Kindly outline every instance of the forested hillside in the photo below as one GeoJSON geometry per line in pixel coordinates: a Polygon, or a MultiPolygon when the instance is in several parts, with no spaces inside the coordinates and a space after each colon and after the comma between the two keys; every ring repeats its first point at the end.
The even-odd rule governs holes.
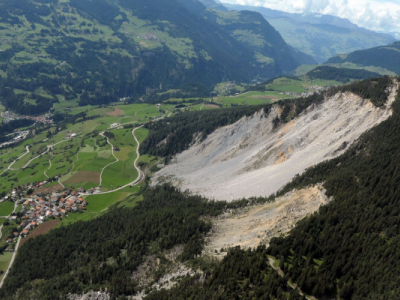
{"type": "Polygon", "coordinates": [[[342,156],[311,169],[288,185],[284,191],[318,182],[323,182],[329,196],[335,199],[318,213],[300,222],[287,238],[278,238],[274,239],[269,250],[270,254],[283,257],[285,261],[285,272],[305,290],[317,296],[338,294],[343,299],[394,299],[400,293],[396,278],[399,271],[398,256],[398,249],[400,245],[400,233],[398,229],[399,215],[399,199],[398,183],[400,179],[398,169],[399,156],[398,151],[398,133],[400,129],[400,93],[393,106],[394,112],[392,117],[363,136],[360,141],[342,156]],[[318,268],[315,263],[316,260],[323,262],[318,268]]]}
{"type": "MultiPolygon", "coordinates": [[[[5,0],[0,2],[0,74],[1,100],[8,108],[20,113],[38,114],[49,110],[55,102],[68,100],[77,102],[81,105],[109,103],[127,97],[134,101],[153,91],[163,91],[194,83],[201,84],[209,88],[222,81],[229,80],[248,82],[256,78],[270,78],[293,69],[299,65],[287,50],[288,47],[278,33],[270,34],[274,30],[265,20],[263,24],[254,23],[244,24],[263,36],[263,43],[270,44],[273,51],[263,52],[251,42],[236,39],[217,22],[208,19],[200,13],[205,10],[205,6],[196,0],[189,2],[173,0],[132,1],[120,0],[105,1],[73,0],[69,1],[51,0],[36,1],[30,0],[5,0]]],[[[241,30],[238,23],[236,32],[241,30]]]]}
{"type": "Polygon", "coordinates": [[[193,299],[203,300],[212,299],[224,299],[228,300],[233,299],[254,299],[267,300],[271,299],[282,300],[287,299],[294,300],[307,299],[295,290],[289,287],[286,280],[269,266],[267,252],[265,246],[260,246],[253,251],[248,250],[246,251],[242,250],[238,247],[231,249],[221,263],[217,263],[211,272],[208,273],[206,280],[201,284],[197,278],[187,278],[175,288],[168,291],[162,290],[158,292],[154,292],[144,298],[147,300],[155,300],[178,299],[176,300],[193,299]]]}
{"type": "Polygon", "coordinates": [[[146,128],[150,129],[150,136],[141,144],[141,152],[164,157],[171,156],[180,152],[188,148],[195,139],[203,140],[209,134],[213,132],[216,128],[230,124],[235,122],[244,116],[250,116],[262,108],[269,112],[270,105],[264,105],[262,106],[250,106],[233,108],[221,109],[209,111],[190,112],[152,123],[145,124],[146,128]]]}
{"type": "Polygon", "coordinates": [[[188,196],[169,186],[160,186],[145,192],[143,201],[133,208],[115,208],[103,216],[88,222],[80,222],[53,231],[46,235],[31,239],[19,249],[16,261],[0,293],[0,299],[57,299],[70,293],[80,293],[91,290],[107,289],[115,300],[119,295],[131,295],[137,293],[138,283],[130,276],[144,260],[146,255],[152,254],[162,256],[162,251],[168,250],[177,245],[185,245],[180,256],[181,261],[192,259],[202,251],[204,234],[210,230],[211,224],[200,217],[219,215],[227,207],[234,207],[241,204],[231,204],[230,206],[223,202],[209,202],[197,196],[188,196]]]}
{"type": "Polygon", "coordinates": [[[371,78],[380,76],[378,73],[372,72],[366,70],[358,69],[339,68],[328,66],[320,66],[305,74],[311,79],[318,79],[333,80],[341,82],[346,83],[353,79],[358,80],[363,80],[371,78]]]}
{"type": "MultiPolygon", "coordinates": [[[[398,133],[400,129],[400,91],[393,105],[393,115],[387,120],[363,135],[358,142],[340,157],[320,164],[308,170],[279,192],[279,196],[296,188],[300,188],[319,183],[323,184],[332,200],[329,204],[320,208],[319,212],[299,222],[287,237],[279,237],[272,240],[267,253],[277,258],[286,278],[295,283],[305,292],[321,298],[360,299],[396,299],[400,292],[397,282],[397,275],[400,270],[398,251],[400,244],[400,233],[398,227],[400,210],[398,184],[400,180],[398,164],[400,160],[398,149],[398,133]]],[[[168,292],[162,292],[154,295],[161,296],[165,299],[174,299],[187,290],[188,295],[205,295],[209,298],[218,297],[220,289],[214,290],[214,284],[224,290],[226,282],[222,283],[220,277],[220,270],[229,271],[229,257],[217,267],[209,280],[202,284],[197,282],[187,289],[187,282],[168,292]]],[[[235,251],[235,261],[243,262],[260,250],[250,252],[235,251]]],[[[378,82],[374,80],[364,82],[367,86],[382,86],[376,92],[385,93],[385,77],[378,82]]],[[[363,82],[347,86],[347,90],[355,90],[364,84],[363,82]]],[[[259,266],[251,269],[254,275],[264,268],[259,266]]],[[[372,94],[366,90],[364,94],[372,94]]]]}
{"type": "MultiPolygon", "coordinates": [[[[304,292],[320,297],[339,297],[343,299],[394,299],[400,292],[395,279],[399,271],[397,249],[400,245],[398,191],[399,174],[397,164],[400,160],[398,134],[400,127],[400,92],[393,106],[393,116],[367,133],[342,156],[309,169],[282,190],[279,194],[316,183],[322,183],[333,200],[313,215],[298,223],[288,236],[273,239],[269,248],[261,246],[253,250],[230,249],[225,259],[220,262],[199,258],[204,246],[205,236],[212,228],[210,218],[257,202],[274,201],[274,198],[232,202],[212,202],[198,196],[191,196],[167,185],[150,188],[142,187],[143,199],[134,208],[115,207],[103,215],[87,222],[78,222],[27,241],[19,250],[14,264],[0,292],[0,299],[67,299],[67,294],[80,294],[90,291],[107,290],[112,299],[125,299],[143,289],[132,275],[150,255],[159,259],[161,265],[171,263],[164,253],[177,246],[183,247],[177,259],[202,270],[203,275],[181,278],[181,282],[169,291],[148,291],[150,299],[305,299],[288,286],[288,280],[297,284],[304,292]],[[285,274],[283,278],[270,266],[268,254],[275,257],[285,274]]],[[[263,108],[268,113],[270,106],[243,107],[184,114],[149,124],[151,132],[143,147],[144,151],[168,157],[187,148],[197,136],[200,140],[220,126],[232,123],[263,108]]],[[[379,77],[328,90],[326,94],[350,91],[370,100],[377,106],[385,105],[389,86],[394,82],[391,77],[379,77]]],[[[276,126],[291,120],[311,105],[319,105],[325,94],[315,94],[307,98],[293,99],[280,103],[280,116],[273,121],[276,126]]],[[[154,282],[167,271],[161,268],[152,274],[154,282]]]]}
{"type": "Polygon", "coordinates": [[[396,40],[388,34],[374,32],[357,26],[349,21],[335,16],[315,13],[292,13],[271,9],[261,6],[239,5],[224,3],[227,8],[241,11],[246,10],[258,12],[279,32],[287,43],[296,49],[313,57],[318,63],[322,63],[334,55],[352,52],[357,50],[370,48],[391,43],[396,40]]]}
{"type": "Polygon", "coordinates": [[[377,47],[365,50],[356,51],[348,54],[340,55],[330,58],[326,63],[332,64],[351,63],[366,67],[371,66],[381,67],[382,68],[395,73],[398,74],[400,73],[400,42],[395,42],[386,46],[377,47]]]}

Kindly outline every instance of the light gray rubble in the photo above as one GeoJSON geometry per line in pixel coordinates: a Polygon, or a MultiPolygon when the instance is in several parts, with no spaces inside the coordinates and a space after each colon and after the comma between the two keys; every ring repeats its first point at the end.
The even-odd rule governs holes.
{"type": "Polygon", "coordinates": [[[296,174],[300,174],[310,167],[321,162],[335,157],[341,154],[363,133],[388,118],[392,113],[391,106],[397,93],[398,83],[396,82],[390,89],[390,95],[385,107],[377,108],[368,100],[348,92],[340,93],[326,99],[320,105],[312,105],[292,121],[277,128],[273,128],[273,119],[280,114],[278,105],[273,106],[268,116],[262,110],[249,117],[244,117],[234,124],[217,129],[202,142],[194,145],[174,158],[172,162],[154,175],[153,184],[165,181],[170,181],[184,190],[188,189],[193,193],[202,195],[208,198],[220,200],[229,200],[259,196],[268,196],[276,192],[293,178],[296,174]]]}

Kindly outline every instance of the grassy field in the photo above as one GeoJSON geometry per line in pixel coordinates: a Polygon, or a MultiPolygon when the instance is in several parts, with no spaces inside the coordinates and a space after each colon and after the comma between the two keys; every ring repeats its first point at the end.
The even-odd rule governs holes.
{"type": "Polygon", "coordinates": [[[249,92],[235,96],[222,96],[214,98],[214,102],[220,104],[224,107],[234,106],[241,105],[253,105],[266,104],[286,98],[292,98],[287,96],[279,94],[279,92],[260,92],[254,91],[256,92],[249,92]]]}
{"type": "MultiPolygon", "coordinates": [[[[88,201],[87,212],[92,212],[96,213],[101,212],[105,210],[112,205],[116,203],[129,196],[131,194],[127,192],[114,192],[116,193],[108,194],[96,195],[88,196],[86,199],[87,203],[88,201]]],[[[132,192],[133,192],[137,189],[131,188],[132,192]]]]}
{"type": "Polygon", "coordinates": [[[14,208],[14,203],[9,201],[5,201],[1,203],[0,204],[0,216],[7,216],[11,214],[13,212],[14,208]]]}
{"type": "MultiPolygon", "coordinates": [[[[73,107],[67,111],[72,114],[84,111],[99,117],[94,119],[74,124],[68,124],[66,129],[56,132],[54,127],[49,130],[54,133],[51,139],[46,139],[46,132],[41,133],[11,149],[0,149],[0,192],[8,192],[15,186],[44,181],[55,176],[60,176],[63,183],[69,187],[76,188],[81,186],[87,189],[98,186],[100,181],[100,172],[107,165],[116,160],[111,154],[111,147],[99,133],[110,129],[110,125],[114,123],[122,124],[127,123],[134,125],[144,123],[160,115],[157,106],[152,104],[119,104],[114,106],[102,107],[73,107]],[[30,152],[24,156],[19,157],[26,152],[25,146],[29,146],[30,152]],[[51,150],[42,155],[47,150],[47,146],[56,144],[51,150]],[[6,170],[12,162],[11,170],[6,170]],[[73,138],[67,138],[73,134],[73,138]]],[[[104,173],[104,188],[109,189],[133,181],[137,175],[137,171],[133,168],[133,163],[136,156],[136,144],[131,133],[132,129],[112,129],[116,139],[111,142],[121,150],[114,153],[120,159],[119,163],[106,169],[104,173]]],[[[140,141],[144,140],[147,135],[146,129],[140,129],[137,133],[140,141]]],[[[165,108],[174,107],[170,103],[165,108]]]]}
{"type": "MultiPolygon", "coordinates": [[[[2,254],[0,254],[0,271],[1,271],[5,272],[8,267],[9,264],[11,260],[13,253],[11,252],[5,252],[2,254]]],[[[4,275],[4,272],[1,276],[0,274],[0,281],[4,275]]]]}

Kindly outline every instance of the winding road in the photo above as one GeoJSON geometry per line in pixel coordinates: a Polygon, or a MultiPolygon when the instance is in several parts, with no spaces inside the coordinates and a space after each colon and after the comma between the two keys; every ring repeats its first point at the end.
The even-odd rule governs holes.
{"type": "Polygon", "coordinates": [[[48,152],[49,152],[51,148],[57,145],[66,141],[67,140],[63,140],[61,141],[51,145],[48,145],[46,151],[45,151],[42,153],[33,158],[26,163],[21,169],[23,169],[27,167],[32,161],[42,156],[48,152]]]}
{"type": "MultiPolygon", "coordinates": [[[[20,169],[13,169],[12,167],[17,161],[21,159],[25,156],[30,153],[29,145],[25,147],[26,150],[27,151],[18,157],[12,162],[10,164],[7,168],[3,170],[0,174],[1,175],[7,171],[10,170],[15,171],[20,169]]],[[[51,145],[48,145],[46,151],[45,151],[42,153],[31,159],[22,167],[20,168],[22,169],[26,168],[32,161],[40,157],[48,152],[53,147],[63,142],[65,142],[65,140],[63,140],[61,141],[51,145]]],[[[45,175],[47,176],[46,173],[45,175]]]]}
{"type": "MultiPolygon", "coordinates": [[[[137,178],[133,181],[129,183],[112,190],[101,192],[97,192],[93,193],[93,195],[94,195],[109,194],[123,189],[129,186],[133,186],[137,184],[143,179],[144,175],[144,174],[138,166],[138,161],[140,157],[139,148],[140,150],[140,144],[135,134],[136,130],[143,127],[143,125],[142,125],[138,127],[137,127],[132,130],[132,135],[134,138],[137,144],[136,151],[136,158],[134,162],[134,168],[137,170],[138,174],[137,178]]],[[[119,161],[112,152],[113,156],[116,158],[116,162],[111,163],[104,167],[100,175],[101,176],[106,167],[110,165],[119,161]]],[[[80,195],[92,195],[92,194],[87,193],[83,193],[80,195]]],[[[107,141],[113,148],[113,146],[109,141],[107,137],[107,141]]],[[[102,180],[100,176],[100,185],[102,180]]]]}
{"type": "Polygon", "coordinates": [[[1,175],[7,171],[10,170],[16,170],[11,168],[13,164],[14,164],[19,160],[29,153],[30,153],[29,146],[26,146],[26,152],[21,155],[12,162],[11,163],[0,175],[1,175]]]}

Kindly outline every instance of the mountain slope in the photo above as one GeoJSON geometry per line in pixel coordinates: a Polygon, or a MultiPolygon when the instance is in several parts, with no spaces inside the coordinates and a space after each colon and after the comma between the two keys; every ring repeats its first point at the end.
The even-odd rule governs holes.
{"type": "Polygon", "coordinates": [[[342,156],[312,168],[294,180],[283,192],[318,182],[323,182],[329,196],[333,197],[333,201],[314,215],[300,222],[287,238],[272,239],[270,255],[281,255],[281,264],[288,277],[307,292],[311,291],[316,296],[345,299],[396,299],[400,293],[396,278],[400,268],[398,249],[400,245],[400,234],[398,224],[400,206],[398,185],[399,179],[398,164],[399,160],[398,145],[400,125],[399,103],[400,93],[393,105],[393,116],[362,136],[360,140],[342,156]]]}
{"type": "Polygon", "coordinates": [[[346,53],[362,49],[365,49],[390,43],[395,40],[392,36],[374,32],[359,27],[347,20],[332,16],[327,15],[313,14],[306,15],[300,14],[295,14],[278,11],[262,7],[233,5],[223,3],[227,8],[237,10],[247,10],[256,11],[262,14],[267,20],[282,36],[287,43],[293,47],[313,57],[316,61],[320,63],[337,54],[346,53]]]}
{"type": "MultiPolygon", "coordinates": [[[[178,88],[187,83],[200,83],[209,88],[218,82],[226,80],[249,81],[257,77],[270,78],[287,69],[287,65],[271,64],[277,57],[270,57],[266,60],[259,60],[251,44],[239,42],[217,24],[208,21],[194,11],[205,10],[205,6],[196,0],[183,4],[176,0],[130,1],[126,0],[70,1],[50,0],[46,1],[20,0],[5,0],[0,3],[0,38],[3,42],[0,48],[0,74],[1,98],[9,109],[21,112],[29,110],[39,113],[48,110],[56,101],[71,100],[78,101],[82,104],[101,104],[127,97],[138,99],[143,95],[152,91],[178,88]]],[[[291,60],[290,54],[286,59],[291,60]]]]}
{"type": "Polygon", "coordinates": [[[275,69],[270,71],[280,73],[292,70],[298,65],[306,61],[298,56],[296,56],[299,60],[294,59],[295,53],[285,42],[281,36],[260,14],[249,11],[236,11],[224,12],[213,10],[204,13],[205,17],[219,26],[231,34],[233,37],[244,45],[249,45],[256,51],[256,55],[258,62],[270,62],[272,67],[275,69]]]}
{"type": "Polygon", "coordinates": [[[395,42],[386,46],[377,47],[370,49],[357,51],[347,54],[342,55],[338,55],[329,59],[326,63],[329,64],[337,64],[350,63],[358,65],[358,66],[367,67],[373,66],[378,67],[400,74],[400,42],[395,42]]]}
{"type": "MultiPolygon", "coordinates": [[[[217,129],[203,141],[196,144],[180,154],[167,166],[154,175],[153,182],[171,181],[184,189],[188,189],[196,194],[200,194],[211,199],[228,200],[252,197],[264,197],[273,194],[290,181],[296,174],[300,174],[313,165],[340,155],[350,145],[364,132],[388,118],[391,114],[391,104],[394,100],[397,92],[397,84],[392,86],[388,102],[384,107],[375,107],[370,101],[350,92],[340,92],[333,95],[327,95],[323,101],[311,105],[298,116],[286,124],[276,127],[277,122],[286,115],[294,114],[277,105],[273,106],[270,112],[260,111],[252,116],[243,118],[234,124],[217,129]]],[[[384,90],[387,84],[382,84],[384,90]]],[[[377,106],[382,105],[376,102],[377,106]]]]}

